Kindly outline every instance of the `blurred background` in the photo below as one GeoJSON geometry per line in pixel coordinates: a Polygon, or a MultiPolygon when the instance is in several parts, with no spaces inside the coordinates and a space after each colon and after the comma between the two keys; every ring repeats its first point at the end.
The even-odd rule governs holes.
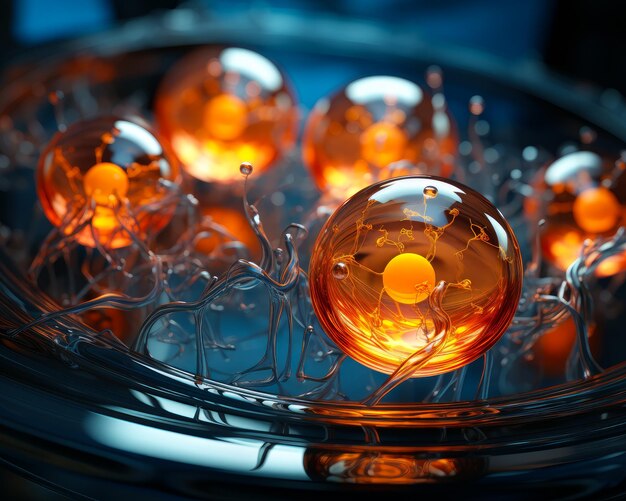
{"type": "MultiPolygon", "coordinates": [[[[198,6],[213,16],[262,15],[266,12],[285,13],[285,20],[295,16],[307,19],[313,16],[332,25],[333,21],[348,19],[398,32],[404,32],[419,36],[426,46],[462,47],[467,54],[474,53],[518,63],[522,61],[538,62],[582,87],[588,86],[610,91],[613,95],[626,94],[626,32],[623,28],[624,11],[619,2],[607,0],[528,0],[521,2],[504,2],[500,0],[441,0],[437,2],[421,0],[266,0],[249,2],[241,0],[209,0],[190,2],[168,0],[0,0],[0,69],[33,50],[64,40],[106,31],[120,23],[131,22],[135,18],[152,15],[182,6],[198,6]]],[[[11,499],[67,499],[30,480],[26,472],[18,472],[4,465],[0,456],[0,490],[11,499]]],[[[324,84],[311,77],[315,70],[303,64],[300,70],[293,63],[290,75],[305,105],[310,107],[318,96],[335,87],[335,82],[349,79],[336,76],[324,84]]],[[[338,72],[350,73],[350,68],[337,68],[338,72]]],[[[0,440],[4,436],[0,422],[0,440]]]]}
{"type": "Polygon", "coordinates": [[[587,82],[626,93],[626,35],[623,28],[624,10],[621,2],[606,0],[529,0],[522,2],[504,2],[496,0],[443,0],[436,2],[424,0],[200,0],[193,2],[174,0],[55,0],[0,0],[0,64],[28,49],[63,39],[104,31],[120,22],[185,5],[199,6],[216,15],[262,13],[269,10],[293,15],[349,18],[393,27],[394,31],[417,33],[427,44],[466,47],[512,60],[528,59],[542,61],[551,69],[582,82],[587,82]]]}

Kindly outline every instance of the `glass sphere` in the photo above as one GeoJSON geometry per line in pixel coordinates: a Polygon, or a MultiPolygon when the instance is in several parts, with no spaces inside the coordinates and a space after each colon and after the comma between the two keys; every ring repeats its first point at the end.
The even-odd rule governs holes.
{"type": "Polygon", "coordinates": [[[148,233],[156,233],[168,223],[172,215],[173,203],[170,196],[180,179],[179,169],[175,158],[148,128],[145,124],[117,117],[101,117],[76,122],[65,130],[56,134],[40,156],[36,174],[38,196],[48,219],[66,235],[71,236],[83,245],[93,247],[98,244],[108,248],[118,248],[130,245],[134,238],[144,239],[148,233]]]}
{"type": "Polygon", "coordinates": [[[247,49],[208,47],[192,52],[177,63],[165,76],[158,90],[155,107],[156,117],[160,130],[169,140],[187,172],[199,180],[210,182],[227,182],[240,179],[239,165],[243,162],[251,162],[257,174],[265,171],[286,150],[294,144],[297,130],[297,112],[294,95],[278,68],[264,57],[247,49]]]}
{"type": "MultiPolygon", "coordinates": [[[[593,152],[585,151],[578,151],[564,155],[539,172],[533,182],[534,196],[527,199],[524,207],[526,216],[533,224],[543,218],[545,222],[539,233],[543,259],[557,269],[564,271],[580,256],[582,245],[587,238],[610,237],[626,221],[626,176],[622,175],[622,169],[616,168],[593,152]]],[[[609,276],[626,269],[626,255],[618,254],[602,261],[596,271],[597,276],[609,276]]]]}
{"type": "Polygon", "coordinates": [[[412,173],[436,175],[447,177],[452,173],[458,142],[455,126],[446,108],[446,102],[442,93],[431,97],[415,83],[399,78],[388,76],[375,76],[356,80],[331,97],[318,101],[308,118],[303,140],[304,159],[320,189],[342,199],[375,181],[394,177],[394,166],[403,167],[397,171],[405,174],[407,164],[418,170],[412,173]]]}
{"type": "Polygon", "coordinates": [[[460,367],[479,357],[493,345],[507,329],[515,313],[521,292],[523,269],[517,239],[503,216],[485,197],[461,184],[431,176],[412,176],[379,182],[358,192],[335,211],[323,228],[315,244],[309,270],[311,299],[317,318],[328,336],[347,354],[362,364],[384,373],[391,373],[412,354],[427,347],[436,336],[443,336],[426,361],[414,372],[413,377],[440,374],[460,367]],[[447,326],[444,334],[436,327],[443,317],[447,326]],[[432,296],[437,288],[437,302],[432,296]]]}

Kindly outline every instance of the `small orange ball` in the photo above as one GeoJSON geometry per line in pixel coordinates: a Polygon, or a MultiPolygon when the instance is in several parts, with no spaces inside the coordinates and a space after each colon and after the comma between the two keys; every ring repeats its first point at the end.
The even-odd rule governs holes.
{"type": "Polygon", "coordinates": [[[589,233],[604,233],[615,228],[621,216],[622,209],[615,195],[609,190],[601,186],[592,188],[585,190],[576,197],[573,206],[573,215],[576,222],[583,230],[589,233]]]}
{"type": "Polygon", "coordinates": [[[434,269],[429,261],[421,255],[407,252],[397,255],[388,262],[382,274],[383,284],[385,291],[391,298],[400,303],[407,304],[417,304],[427,299],[435,286],[435,279],[436,275],[434,269]]]}
{"type": "Polygon", "coordinates": [[[154,234],[163,228],[172,217],[173,203],[167,199],[180,179],[178,165],[173,156],[154,134],[144,124],[116,117],[104,117],[75,122],[65,131],[56,134],[41,155],[36,174],[38,195],[46,215],[53,224],[85,246],[94,247],[96,243],[110,249],[128,246],[133,242],[133,237],[143,239],[150,233],[154,234]]]}
{"type": "Polygon", "coordinates": [[[252,163],[257,173],[263,172],[276,162],[295,142],[297,127],[297,113],[294,94],[280,70],[271,62],[260,54],[241,48],[206,47],[193,51],[178,62],[165,76],[157,93],[155,108],[157,122],[160,130],[169,140],[187,172],[196,178],[208,182],[228,182],[240,179],[239,166],[244,161],[252,163]]]}
{"type": "Polygon", "coordinates": [[[326,334],[349,356],[370,368],[390,374],[410,356],[422,349],[427,356],[423,364],[415,369],[413,377],[436,375],[456,369],[476,359],[492,346],[507,329],[516,311],[521,290],[523,272],[520,252],[515,235],[499,211],[480,194],[460,184],[440,178],[425,176],[412,176],[383,181],[363,189],[338,208],[325,224],[314,246],[309,271],[311,301],[317,317],[326,334]],[[441,324],[448,326],[441,333],[441,324]]]}
{"type": "Polygon", "coordinates": [[[441,93],[431,98],[419,85],[403,79],[389,76],[373,76],[354,81],[329,98],[323,98],[316,104],[308,119],[303,140],[303,155],[316,183],[321,190],[341,199],[376,181],[396,176],[390,165],[412,165],[416,172],[447,177],[452,173],[458,142],[455,126],[446,108],[445,99],[441,93]]]}
{"type": "Polygon", "coordinates": [[[129,183],[128,177],[123,169],[118,165],[108,162],[103,162],[95,165],[86,172],[83,178],[83,185],[86,196],[91,197],[95,200],[96,204],[102,206],[107,206],[115,202],[115,198],[122,199],[126,197],[128,191],[129,183]]]}

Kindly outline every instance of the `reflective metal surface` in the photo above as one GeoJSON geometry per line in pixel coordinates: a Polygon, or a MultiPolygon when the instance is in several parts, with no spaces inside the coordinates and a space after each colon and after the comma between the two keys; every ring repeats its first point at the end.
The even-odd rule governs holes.
{"type": "MultiPolygon", "coordinates": [[[[533,391],[485,400],[433,403],[396,403],[367,406],[356,402],[312,401],[195,379],[193,375],[134,352],[115,337],[94,332],[69,315],[16,334],[14,329],[59,308],[24,279],[15,263],[17,251],[12,258],[0,253],[0,456],[4,465],[71,496],[107,497],[150,496],[165,500],[176,496],[228,499],[244,496],[273,499],[325,495],[322,491],[376,495],[399,494],[453,496],[476,499],[550,497],[544,490],[549,485],[557,498],[599,495],[626,482],[626,365],[620,362],[594,377],[533,391]]],[[[500,139],[520,146],[538,141],[552,147],[585,123],[597,127],[599,145],[615,151],[626,137],[626,123],[618,112],[604,109],[532,66],[513,66],[468,52],[429,48],[409,35],[382,31],[368,25],[335,26],[313,19],[276,21],[267,19],[189,20],[193,13],[181,10],[167,17],[133,23],[115,33],[78,41],[37,62],[14,67],[0,99],[0,109],[11,114],[11,109],[31,87],[24,82],[46,81],[68,55],[87,51],[90,55],[123,59],[124,54],[138,52],[148,66],[162,67],[180,47],[215,41],[247,45],[289,57],[330,60],[352,59],[404,71],[436,62],[450,74],[448,92],[469,98],[477,81],[494,106],[502,105],[500,139]],[[536,121],[550,123],[550,133],[534,126],[536,121]]],[[[3,214],[20,223],[14,207],[33,194],[13,190],[1,203],[3,214]]],[[[34,156],[23,153],[24,165],[34,156]]]]}

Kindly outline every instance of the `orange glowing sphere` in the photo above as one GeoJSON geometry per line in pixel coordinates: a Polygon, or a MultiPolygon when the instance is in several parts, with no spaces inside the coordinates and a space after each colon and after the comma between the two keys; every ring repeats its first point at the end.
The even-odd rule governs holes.
{"type": "Polygon", "coordinates": [[[586,189],[579,194],[574,201],[573,208],[573,215],[576,222],[580,228],[589,233],[604,233],[616,228],[618,222],[620,221],[622,209],[616,196],[608,189],[601,186],[586,189]]]}
{"type": "Polygon", "coordinates": [[[246,49],[207,47],[192,52],[176,64],[165,76],[157,94],[155,109],[159,128],[169,140],[187,172],[199,180],[210,182],[228,182],[240,179],[239,166],[244,161],[252,163],[257,173],[263,172],[294,144],[296,136],[297,116],[294,94],[279,69],[265,57],[246,49]]]}
{"type": "Polygon", "coordinates": [[[66,235],[71,236],[83,245],[93,247],[98,244],[110,249],[129,246],[135,238],[144,239],[149,232],[154,234],[164,227],[171,218],[173,206],[170,200],[175,184],[179,182],[179,170],[174,157],[149,129],[137,122],[115,117],[104,117],[75,122],[66,131],[57,133],[41,155],[37,170],[37,188],[39,198],[48,219],[66,235]]]}
{"type": "Polygon", "coordinates": [[[430,96],[416,84],[400,78],[385,76],[375,76],[354,81],[333,96],[319,100],[310,115],[306,127],[303,142],[304,159],[320,189],[329,192],[338,198],[344,198],[375,181],[395,177],[393,165],[411,165],[415,173],[437,175],[447,177],[452,173],[454,160],[458,144],[456,129],[447,110],[445,99],[442,94],[430,96]]]}
{"type": "Polygon", "coordinates": [[[496,342],[509,326],[516,310],[521,292],[523,269],[518,243],[508,223],[494,206],[480,194],[458,183],[432,176],[413,176],[381,181],[358,192],[335,211],[323,228],[315,244],[309,270],[311,300],[318,319],[326,333],[345,353],[366,366],[385,373],[392,373],[407,358],[422,349],[426,355],[412,377],[436,375],[459,368],[480,356],[496,342]]]}
{"type": "MultiPolygon", "coordinates": [[[[583,243],[587,238],[610,237],[624,222],[626,191],[624,176],[612,179],[614,168],[594,153],[586,151],[578,151],[563,156],[538,173],[533,183],[535,195],[527,200],[524,206],[527,218],[533,223],[541,219],[546,220],[539,235],[544,260],[563,272],[580,256],[583,243]]],[[[596,269],[596,275],[602,277],[610,276],[626,268],[626,255],[619,254],[605,260],[596,269]]]]}

